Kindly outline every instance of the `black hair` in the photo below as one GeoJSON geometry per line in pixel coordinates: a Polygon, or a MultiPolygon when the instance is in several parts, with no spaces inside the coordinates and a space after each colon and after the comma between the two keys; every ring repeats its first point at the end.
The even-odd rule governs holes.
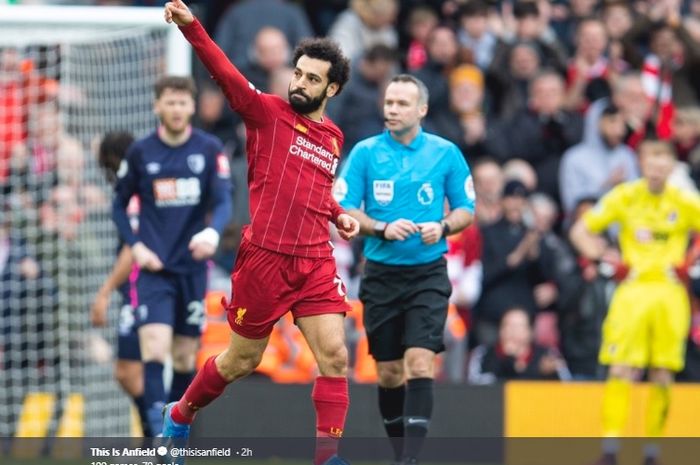
{"type": "Polygon", "coordinates": [[[373,63],[377,61],[383,61],[392,62],[397,60],[397,54],[396,50],[383,44],[375,44],[366,51],[363,56],[364,60],[368,61],[373,63]]]}
{"type": "Polygon", "coordinates": [[[485,1],[481,0],[469,0],[469,1],[460,6],[457,12],[457,18],[483,16],[487,16],[489,11],[489,6],[485,1]]]}
{"type": "Polygon", "coordinates": [[[339,86],[336,95],[339,95],[349,78],[350,66],[349,61],[343,54],[337,43],[327,38],[314,38],[301,41],[294,51],[292,64],[296,66],[300,57],[304,55],[310,58],[316,59],[328,62],[331,64],[328,74],[329,83],[335,83],[339,86]]]}
{"type": "Polygon", "coordinates": [[[100,143],[98,151],[98,164],[104,171],[106,178],[110,183],[114,183],[117,177],[116,173],[119,168],[121,161],[125,158],[127,150],[134,140],[134,137],[129,133],[124,131],[106,132],[100,143]]]}
{"type": "Polygon", "coordinates": [[[513,6],[513,14],[516,19],[521,19],[532,16],[539,17],[540,13],[538,5],[534,1],[530,0],[521,0],[516,2],[513,6]]]}

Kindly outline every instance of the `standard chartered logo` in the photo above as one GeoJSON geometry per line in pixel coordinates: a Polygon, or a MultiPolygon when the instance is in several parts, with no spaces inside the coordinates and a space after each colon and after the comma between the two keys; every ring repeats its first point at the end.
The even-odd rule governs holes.
{"type": "Polygon", "coordinates": [[[290,147],[289,153],[302,158],[326,170],[334,175],[338,165],[338,159],[330,152],[322,146],[313,143],[307,139],[299,135],[290,147]]]}

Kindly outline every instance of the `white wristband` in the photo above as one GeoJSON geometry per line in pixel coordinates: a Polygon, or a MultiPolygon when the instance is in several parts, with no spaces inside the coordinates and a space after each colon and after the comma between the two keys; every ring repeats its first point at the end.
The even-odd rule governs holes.
{"type": "Polygon", "coordinates": [[[193,242],[205,242],[212,245],[214,248],[218,247],[220,237],[218,232],[214,228],[208,227],[193,236],[191,240],[193,242]]]}

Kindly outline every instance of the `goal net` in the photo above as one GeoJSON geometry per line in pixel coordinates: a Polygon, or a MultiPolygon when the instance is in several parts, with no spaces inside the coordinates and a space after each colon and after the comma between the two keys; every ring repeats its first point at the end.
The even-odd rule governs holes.
{"type": "Polygon", "coordinates": [[[139,137],[154,129],[156,121],[152,111],[153,84],[164,73],[190,75],[190,52],[175,27],[164,24],[161,8],[0,6],[0,223],[0,371],[0,436],[125,436],[133,433],[129,401],[112,378],[120,298],[113,294],[107,328],[91,328],[88,309],[95,294],[115,260],[117,241],[110,213],[112,191],[96,164],[96,143],[107,131],[126,130],[139,137]]]}

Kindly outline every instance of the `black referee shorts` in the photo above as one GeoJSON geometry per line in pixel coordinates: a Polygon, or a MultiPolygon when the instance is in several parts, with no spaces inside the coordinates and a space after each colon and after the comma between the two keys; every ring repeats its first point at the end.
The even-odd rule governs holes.
{"type": "Polygon", "coordinates": [[[369,351],[377,361],[391,361],[403,358],[405,350],[412,347],[424,348],[437,353],[444,351],[443,335],[451,287],[447,274],[446,262],[443,257],[436,261],[427,264],[415,266],[393,266],[367,261],[361,283],[359,296],[364,306],[363,321],[368,335],[369,351]]]}

